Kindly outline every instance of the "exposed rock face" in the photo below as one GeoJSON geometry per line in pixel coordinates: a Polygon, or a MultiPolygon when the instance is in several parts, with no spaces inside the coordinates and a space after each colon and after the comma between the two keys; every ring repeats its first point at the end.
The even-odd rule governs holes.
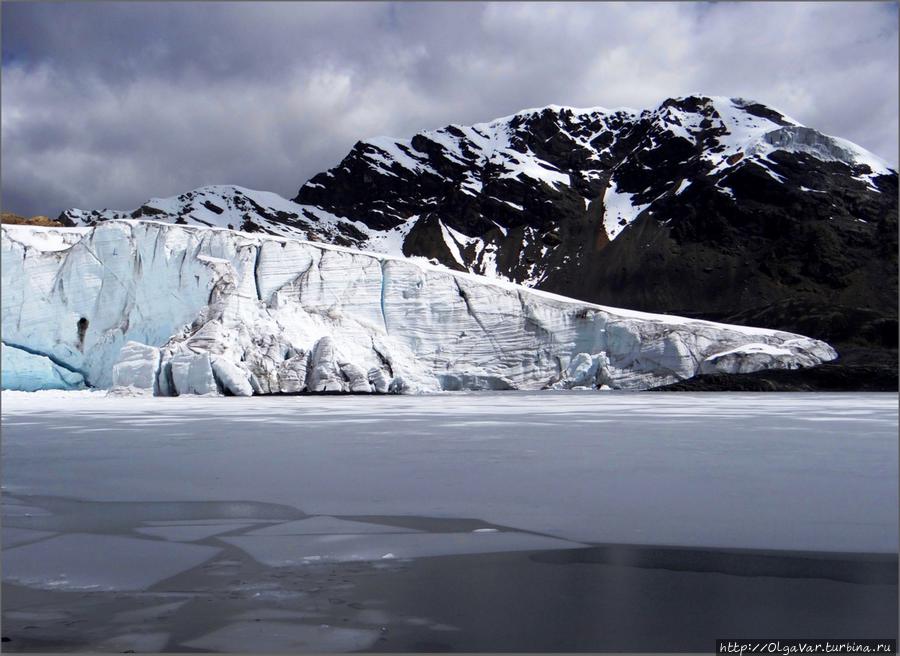
{"type": "Polygon", "coordinates": [[[499,277],[589,301],[633,308],[715,318],[789,299],[885,309],[896,318],[897,274],[897,174],[877,158],[846,140],[824,135],[762,105],[739,99],[692,97],[671,99],[648,111],[556,108],[534,109],[478,126],[452,126],[404,140],[361,141],[339,165],[304,184],[294,200],[404,236],[401,252],[435,259],[447,266],[499,277]]]}
{"type": "MultiPolygon", "coordinates": [[[[142,221],[111,221],[90,229],[55,229],[15,226],[2,229],[3,342],[81,374],[87,386],[141,388],[159,394],[262,394],[286,392],[422,392],[459,389],[538,389],[550,387],[602,387],[640,389],[682,380],[703,371],[753,371],[766,367],[803,368],[837,356],[827,344],[794,334],[608,308],[410,261],[276,237],[142,221]]],[[[8,372],[4,360],[4,380],[22,380],[21,372],[8,372]]]]}
{"type": "Polygon", "coordinates": [[[795,370],[779,369],[763,370],[745,374],[702,374],[687,380],[656,388],[652,391],[702,391],[719,392],[724,391],[757,392],[777,391],[782,392],[810,391],[833,392],[863,391],[870,392],[896,392],[898,388],[898,379],[896,367],[891,370],[885,366],[862,364],[844,364],[838,362],[823,364],[812,368],[795,370]]]}
{"type": "Polygon", "coordinates": [[[51,220],[47,216],[39,215],[27,217],[8,212],[2,212],[0,215],[0,223],[15,225],[29,225],[51,227],[56,227],[69,226],[74,225],[70,222],[63,222],[51,220]]]}

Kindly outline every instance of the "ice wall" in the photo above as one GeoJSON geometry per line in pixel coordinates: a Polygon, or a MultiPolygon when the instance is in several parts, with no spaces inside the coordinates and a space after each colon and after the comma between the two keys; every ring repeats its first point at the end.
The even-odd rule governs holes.
{"type": "Polygon", "coordinates": [[[0,388],[27,391],[35,391],[45,389],[80,389],[84,387],[83,375],[59,365],[46,356],[34,354],[20,348],[12,347],[3,342],[0,353],[0,388]]]}
{"type": "MultiPolygon", "coordinates": [[[[4,343],[45,358],[67,372],[79,372],[86,385],[146,390],[156,394],[219,393],[242,395],[301,391],[406,392],[469,389],[536,389],[580,386],[640,389],[684,379],[703,371],[751,371],[763,368],[811,366],[836,357],[834,350],[823,342],[788,333],[607,308],[407,260],[285,238],[146,221],[111,221],[77,233],[55,228],[56,238],[36,238],[28,226],[2,227],[2,326],[4,343]]],[[[23,358],[7,358],[4,350],[4,386],[18,389],[23,358]]]]}

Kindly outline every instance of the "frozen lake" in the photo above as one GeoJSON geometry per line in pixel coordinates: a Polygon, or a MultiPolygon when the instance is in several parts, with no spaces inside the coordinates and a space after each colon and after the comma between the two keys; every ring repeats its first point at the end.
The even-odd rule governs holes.
{"type": "Polygon", "coordinates": [[[5,649],[203,650],[264,651],[441,650],[712,649],[703,641],[730,635],[846,635],[877,638],[897,633],[898,395],[894,394],[461,393],[419,397],[327,396],[236,398],[105,398],[98,393],[3,393],[3,602],[5,649]]]}

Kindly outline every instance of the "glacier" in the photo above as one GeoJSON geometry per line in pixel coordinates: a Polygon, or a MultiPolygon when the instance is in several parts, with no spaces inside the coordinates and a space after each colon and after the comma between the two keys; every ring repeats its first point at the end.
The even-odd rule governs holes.
{"type": "Polygon", "coordinates": [[[24,391],[51,390],[68,390],[83,389],[84,380],[82,375],[54,362],[48,356],[32,353],[24,349],[11,346],[4,342],[0,348],[0,388],[24,391]]]}
{"type": "Polygon", "coordinates": [[[796,334],[600,306],[411,260],[287,237],[145,220],[110,220],[89,228],[40,228],[10,225],[2,227],[2,285],[3,387],[11,390],[89,387],[163,396],[190,394],[243,396],[306,392],[421,393],[451,390],[556,389],[645,389],[709,372],[747,372],[767,368],[810,367],[838,357],[829,344],[796,334]]]}

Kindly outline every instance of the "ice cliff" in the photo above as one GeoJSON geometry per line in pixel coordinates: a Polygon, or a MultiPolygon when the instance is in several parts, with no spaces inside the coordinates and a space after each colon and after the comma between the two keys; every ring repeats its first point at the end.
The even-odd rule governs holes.
{"type": "Polygon", "coordinates": [[[422,392],[469,389],[617,388],[642,389],[713,371],[735,372],[812,366],[837,357],[830,345],[795,334],[608,308],[409,260],[275,236],[145,221],[108,221],[92,228],[2,227],[2,387],[9,389],[96,387],[151,392],[160,395],[201,394],[259,394],[332,391],[355,392],[422,392]]]}

